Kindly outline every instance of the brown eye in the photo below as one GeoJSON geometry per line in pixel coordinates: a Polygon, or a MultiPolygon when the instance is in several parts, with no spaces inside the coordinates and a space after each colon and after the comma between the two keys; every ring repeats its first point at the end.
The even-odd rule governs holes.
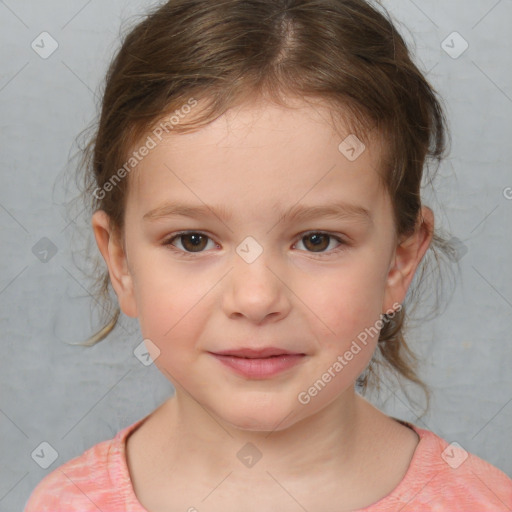
{"type": "Polygon", "coordinates": [[[205,248],[210,240],[208,236],[198,232],[189,232],[187,233],[179,233],[174,236],[165,242],[164,241],[164,245],[172,245],[178,248],[181,252],[190,253],[195,253],[202,252],[205,248]],[[176,241],[180,242],[181,247],[175,242],[176,241]]]}
{"type": "Polygon", "coordinates": [[[305,241],[309,241],[304,243],[305,247],[309,250],[311,250],[314,252],[321,252],[325,250],[329,245],[329,235],[321,234],[311,234],[306,236],[301,239],[305,241]]]}
{"type": "Polygon", "coordinates": [[[346,245],[342,239],[331,234],[319,232],[311,232],[300,238],[299,244],[303,244],[307,252],[322,254],[323,253],[329,254],[334,252],[346,245]],[[329,251],[328,249],[332,242],[338,243],[338,246],[331,247],[329,251]]]}
{"type": "Polygon", "coordinates": [[[194,234],[181,235],[182,242],[183,246],[187,251],[194,252],[199,252],[204,249],[207,243],[207,238],[206,236],[196,233],[194,234]]]}

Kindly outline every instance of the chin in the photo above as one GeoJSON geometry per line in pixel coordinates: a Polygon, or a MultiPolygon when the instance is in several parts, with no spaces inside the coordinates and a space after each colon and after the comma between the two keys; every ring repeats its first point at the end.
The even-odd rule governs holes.
{"type": "Polygon", "coordinates": [[[221,416],[223,420],[229,423],[234,427],[243,430],[255,432],[268,432],[284,430],[290,426],[294,421],[294,415],[285,407],[278,407],[271,405],[264,407],[255,407],[253,403],[246,406],[239,406],[234,410],[227,411],[221,416]]]}

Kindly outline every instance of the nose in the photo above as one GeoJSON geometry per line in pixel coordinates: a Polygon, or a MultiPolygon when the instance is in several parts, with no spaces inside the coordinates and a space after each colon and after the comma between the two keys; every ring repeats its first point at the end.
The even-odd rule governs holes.
{"type": "Polygon", "coordinates": [[[229,318],[243,317],[255,324],[260,324],[266,321],[277,321],[286,317],[291,309],[289,283],[287,286],[287,279],[278,265],[267,254],[265,250],[256,260],[249,263],[236,253],[233,256],[232,269],[226,277],[222,298],[224,311],[229,318]]]}

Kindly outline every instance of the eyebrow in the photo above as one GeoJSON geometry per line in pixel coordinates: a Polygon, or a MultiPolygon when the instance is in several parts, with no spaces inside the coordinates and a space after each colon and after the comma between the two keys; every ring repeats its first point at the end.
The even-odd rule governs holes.
{"type": "MultiPolygon", "coordinates": [[[[353,219],[362,221],[369,224],[373,223],[373,218],[369,210],[359,205],[344,203],[329,203],[329,204],[310,206],[297,204],[285,213],[280,215],[282,221],[297,222],[322,217],[328,217],[338,219],[353,219]]],[[[200,219],[208,216],[212,214],[227,223],[234,215],[223,205],[219,205],[210,207],[206,205],[190,205],[174,202],[176,203],[166,203],[151,210],[144,215],[143,220],[152,221],[167,217],[180,216],[200,219]]]]}

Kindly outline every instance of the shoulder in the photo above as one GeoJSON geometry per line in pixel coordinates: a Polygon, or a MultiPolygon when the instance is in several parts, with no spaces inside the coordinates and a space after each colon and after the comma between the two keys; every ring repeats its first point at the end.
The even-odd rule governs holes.
{"type": "Polygon", "coordinates": [[[430,431],[408,424],[419,434],[420,441],[412,459],[409,469],[401,483],[392,495],[395,499],[395,505],[400,503],[402,512],[422,509],[426,511],[443,510],[471,512],[510,511],[512,507],[512,480],[504,472],[477,456],[468,452],[457,443],[449,443],[444,439],[430,431]]]}
{"type": "Polygon", "coordinates": [[[44,477],[32,492],[26,504],[24,512],[91,512],[117,510],[124,510],[125,503],[122,491],[127,484],[122,462],[123,451],[124,447],[123,443],[126,436],[139,422],[120,431],[113,439],[98,443],[80,455],[63,464],[44,477]]]}
{"type": "Polygon", "coordinates": [[[33,491],[26,505],[25,512],[32,512],[61,511],[72,512],[79,511],[83,512],[96,511],[108,498],[108,494],[112,488],[108,470],[108,455],[112,444],[112,440],[99,443],[86,451],[81,455],[70,460],[59,467],[43,478],[33,491]]]}

